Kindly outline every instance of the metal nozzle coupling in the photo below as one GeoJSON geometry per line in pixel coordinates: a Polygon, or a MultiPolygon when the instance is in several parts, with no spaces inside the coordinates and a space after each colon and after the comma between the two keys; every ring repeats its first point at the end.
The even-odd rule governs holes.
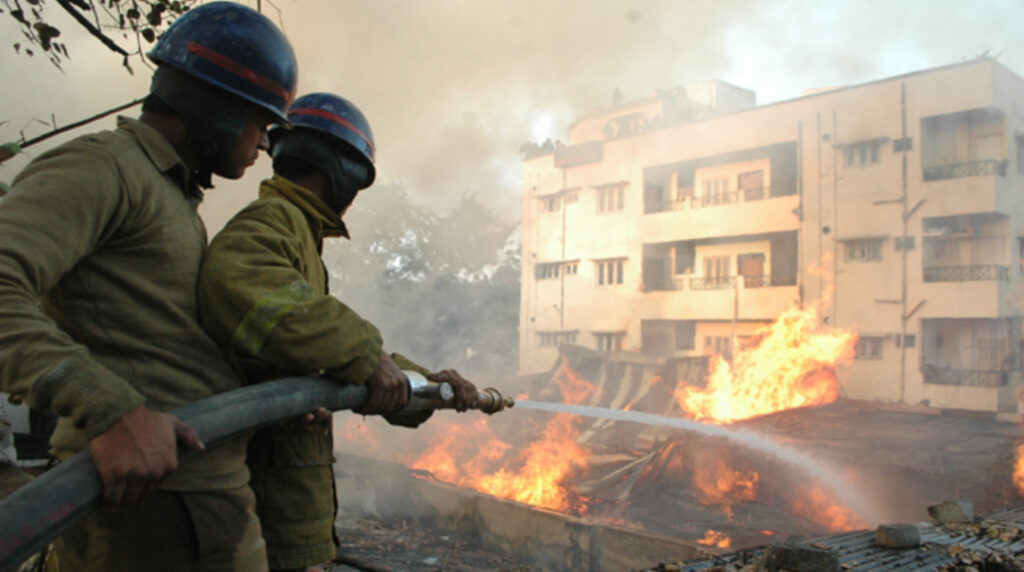
{"type": "Polygon", "coordinates": [[[514,407],[515,403],[514,398],[503,396],[497,388],[488,388],[478,391],[478,401],[477,408],[481,411],[487,414],[492,414],[501,411],[505,409],[514,407]]]}
{"type": "MultiPolygon", "coordinates": [[[[420,374],[412,371],[404,371],[410,382],[410,400],[402,412],[408,412],[441,409],[449,409],[454,407],[454,391],[451,385],[445,381],[439,383],[430,381],[420,374]]],[[[492,414],[514,406],[516,401],[511,397],[506,397],[497,388],[478,389],[478,401],[475,408],[487,414],[492,414]]]]}

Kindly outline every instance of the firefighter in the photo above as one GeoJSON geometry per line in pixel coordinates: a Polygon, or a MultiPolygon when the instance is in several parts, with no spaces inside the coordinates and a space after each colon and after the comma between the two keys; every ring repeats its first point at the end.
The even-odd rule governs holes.
{"type": "MultiPolygon", "coordinates": [[[[476,405],[477,389],[452,369],[433,373],[398,354],[385,353],[379,329],[328,292],[328,276],[321,257],[324,237],[349,237],[342,218],[359,191],[370,186],[375,178],[373,133],[363,114],[348,100],[331,94],[315,93],[298,98],[288,115],[292,130],[272,129],[271,136],[274,177],[261,183],[259,198],[235,216],[212,241],[200,274],[199,298],[201,322],[213,336],[254,366],[250,379],[257,380],[299,373],[321,374],[344,383],[367,384],[370,398],[360,413],[387,413],[399,410],[408,400],[408,381],[401,369],[418,371],[432,380],[452,383],[458,411],[476,405]]],[[[248,460],[272,570],[300,569],[330,560],[335,556],[334,514],[333,445],[328,412],[320,410],[313,422],[281,425],[259,430],[248,446],[248,460]]]]}
{"type": "Polygon", "coordinates": [[[243,384],[234,360],[199,326],[195,292],[207,234],[196,210],[213,175],[238,179],[268,145],[267,126],[284,121],[294,94],[298,69],[292,48],[280,29],[256,11],[232,2],[210,2],[188,11],[170,26],[148,55],[157,65],[139,120],[120,117],[116,129],[83,136],[39,156],[16,177],[0,212],[0,387],[38,410],[51,409],[61,416],[50,446],[59,459],[88,448],[102,480],[105,510],[92,513],[57,543],[60,564],[66,570],[266,570],[266,557],[245,462],[245,437],[178,459],[176,448],[205,449],[192,429],[165,411],[243,384]]]}

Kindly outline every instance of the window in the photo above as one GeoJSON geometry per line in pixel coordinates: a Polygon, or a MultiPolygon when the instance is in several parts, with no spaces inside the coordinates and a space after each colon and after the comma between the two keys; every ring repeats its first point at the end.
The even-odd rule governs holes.
{"type": "Polygon", "coordinates": [[[560,331],[538,332],[539,343],[541,347],[555,347],[567,343],[575,343],[577,338],[578,331],[574,330],[570,331],[560,331]]]}
{"type": "Polygon", "coordinates": [[[907,237],[894,237],[894,248],[896,251],[907,250],[907,251],[915,249],[915,237],[911,236],[907,237]]]}
{"type": "Polygon", "coordinates": [[[696,339],[696,322],[692,321],[677,321],[675,324],[675,349],[682,351],[690,351],[695,349],[696,339]]]}
{"type": "Polygon", "coordinates": [[[850,144],[845,147],[845,166],[849,168],[852,167],[859,167],[871,164],[876,164],[880,162],[880,155],[881,141],[870,141],[860,143],[850,144]]]}
{"type": "Polygon", "coordinates": [[[729,198],[728,194],[729,188],[729,178],[716,178],[712,179],[704,179],[702,203],[705,205],[711,205],[729,203],[729,198]]]}
{"type": "Polygon", "coordinates": [[[618,259],[616,260],[605,260],[596,262],[598,279],[598,286],[602,285],[623,284],[623,277],[624,259],[618,259]]]}
{"type": "Polygon", "coordinates": [[[542,211],[547,212],[552,212],[560,210],[561,206],[561,197],[557,195],[541,198],[541,203],[542,211]]]}
{"type": "Polygon", "coordinates": [[[916,346],[916,334],[905,334],[907,335],[896,334],[895,339],[896,347],[901,347],[912,348],[916,346]]]}
{"type": "Polygon", "coordinates": [[[674,274],[690,274],[694,273],[695,255],[694,243],[690,242],[684,244],[676,245],[673,250],[674,266],[674,274]]]}
{"type": "Polygon", "coordinates": [[[626,332],[614,332],[598,333],[594,333],[597,346],[597,350],[605,352],[612,351],[617,351],[622,349],[622,343],[626,332]]]}
{"type": "Polygon", "coordinates": [[[625,186],[617,186],[613,187],[597,188],[597,212],[621,211],[624,207],[624,200],[625,186]]]}
{"type": "Polygon", "coordinates": [[[535,278],[538,280],[558,278],[561,265],[561,263],[544,263],[535,265],[535,278]]]}
{"type": "Polygon", "coordinates": [[[855,359],[861,360],[870,359],[882,359],[882,347],[884,338],[880,337],[860,337],[855,347],[855,359]]]}
{"type": "Polygon", "coordinates": [[[578,200],[578,192],[574,191],[568,192],[565,196],[565,202],[567,205],[576,203],[578,200]]]}
{"type": "Polygon", "coordinates": [[[893,152],[902,152],[909,151],[913,149],[913,138],[901,138],[893,141],[893,152]]]}
{"type": "Polygon", "coordinates": [[[849,262],[878,261],[882,259],[881,254],[881,249],[882,239],[864,239],[850,241],[846,243],[845,254],[845,260],[849,262]]]}
{"type": "Polygon", "coordinates": [[[568,276],[569,275],[573,275],[577,274],[578,270],[578,261],[565,262],[563,266],[563,271],[564,275],[568,276]]]}
{"type": "Polygon", "coordinates": [[[721,279],[730,276],[730,256],[716,256],[714,257],[704,257],[705,278],[721,279]]]}
{"type": "Polygon", "coordinates": [[[707,355],[720,355],[728,358],[731,357],[731,339],[727,336],[705,336],[705,342],[704,353],[707,355]]]}

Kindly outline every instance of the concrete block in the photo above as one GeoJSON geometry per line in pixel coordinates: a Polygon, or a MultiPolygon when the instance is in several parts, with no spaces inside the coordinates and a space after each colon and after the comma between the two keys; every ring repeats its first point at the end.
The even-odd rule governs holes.
{"type": "Polygon", "coordinates": [[[919,546],[921,542],[920,530],[915,525],[909,524],[896,524],[892,525],[880,525],[876,530],[875,544],[879,546],[894,548],[906,548],[919,546]]]}
{"type": "Polygon", "coordinates": [[[767,572],[839,572],[840,568],[837,554],[829,550],[809,546],[804,544],[792,543],[776,543],[770,545],[766,550],[761,569],[767,572]]]}
{"type": "Polygon", "coordinates": [[[944,525],[962,523],[970,523],[974,521],[974,510],[972,502],[967,499],[960,499],[953,501],[948,501],[928,507],[928,514],[937,522],[944,525]]]}

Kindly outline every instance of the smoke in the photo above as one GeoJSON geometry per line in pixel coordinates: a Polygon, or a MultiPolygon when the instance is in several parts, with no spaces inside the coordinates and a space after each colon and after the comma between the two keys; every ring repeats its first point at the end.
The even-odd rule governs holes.
{"type": "MultiPolygon", "coordinates": [[[[519,220],[519,145],[549,137],[565,139],[565,127],[578,115],[610,104],[612,91],[619,88],[627,101],[648,95],[651,91],[716,77],[756,91],[761,104],[799,96],[804,88],[850,84],[957,61],[987,52],[1015,70],[1024,69],[1024,40],[1015,28],[1024,15],[1024,5],[1008,0],[971,4],[953,1],[810,3],[797,0],[747,1],[614,0],[596,3],[583,0],[482,2],[443,0],[429,2],[330,0],[281,0],[263,4],[263,11],[280,23],[292,41],[300,61],[300,92],[331,91],[347,96],[363,109],[373,126],[379,150],[379,183],[402,183],[417,202],[444,210],[467,192],[482,193],[507,222],[519,220]]],[[[136,61],[134,78],[120,66],[120,58],[88,37],[59,10],[49,10],[72,52],[63,74],[38,57],[32,59],[0,48],[3,87],[0,140],[13,140],[32,117],[66,123],[138,97],[148,88],[148,68],[136,61]]],[[[260,165],[240,182],[222,182],[202,210],[212,233],[254,196],[257,183],[270,169],[260,165]]],[[[12,44],[21,36],[11,18],[0,14],[0,33],[12,44]]],[[[0,178],[9,181],[25,162],[12,160],[0,170],[0,178]]]]}

